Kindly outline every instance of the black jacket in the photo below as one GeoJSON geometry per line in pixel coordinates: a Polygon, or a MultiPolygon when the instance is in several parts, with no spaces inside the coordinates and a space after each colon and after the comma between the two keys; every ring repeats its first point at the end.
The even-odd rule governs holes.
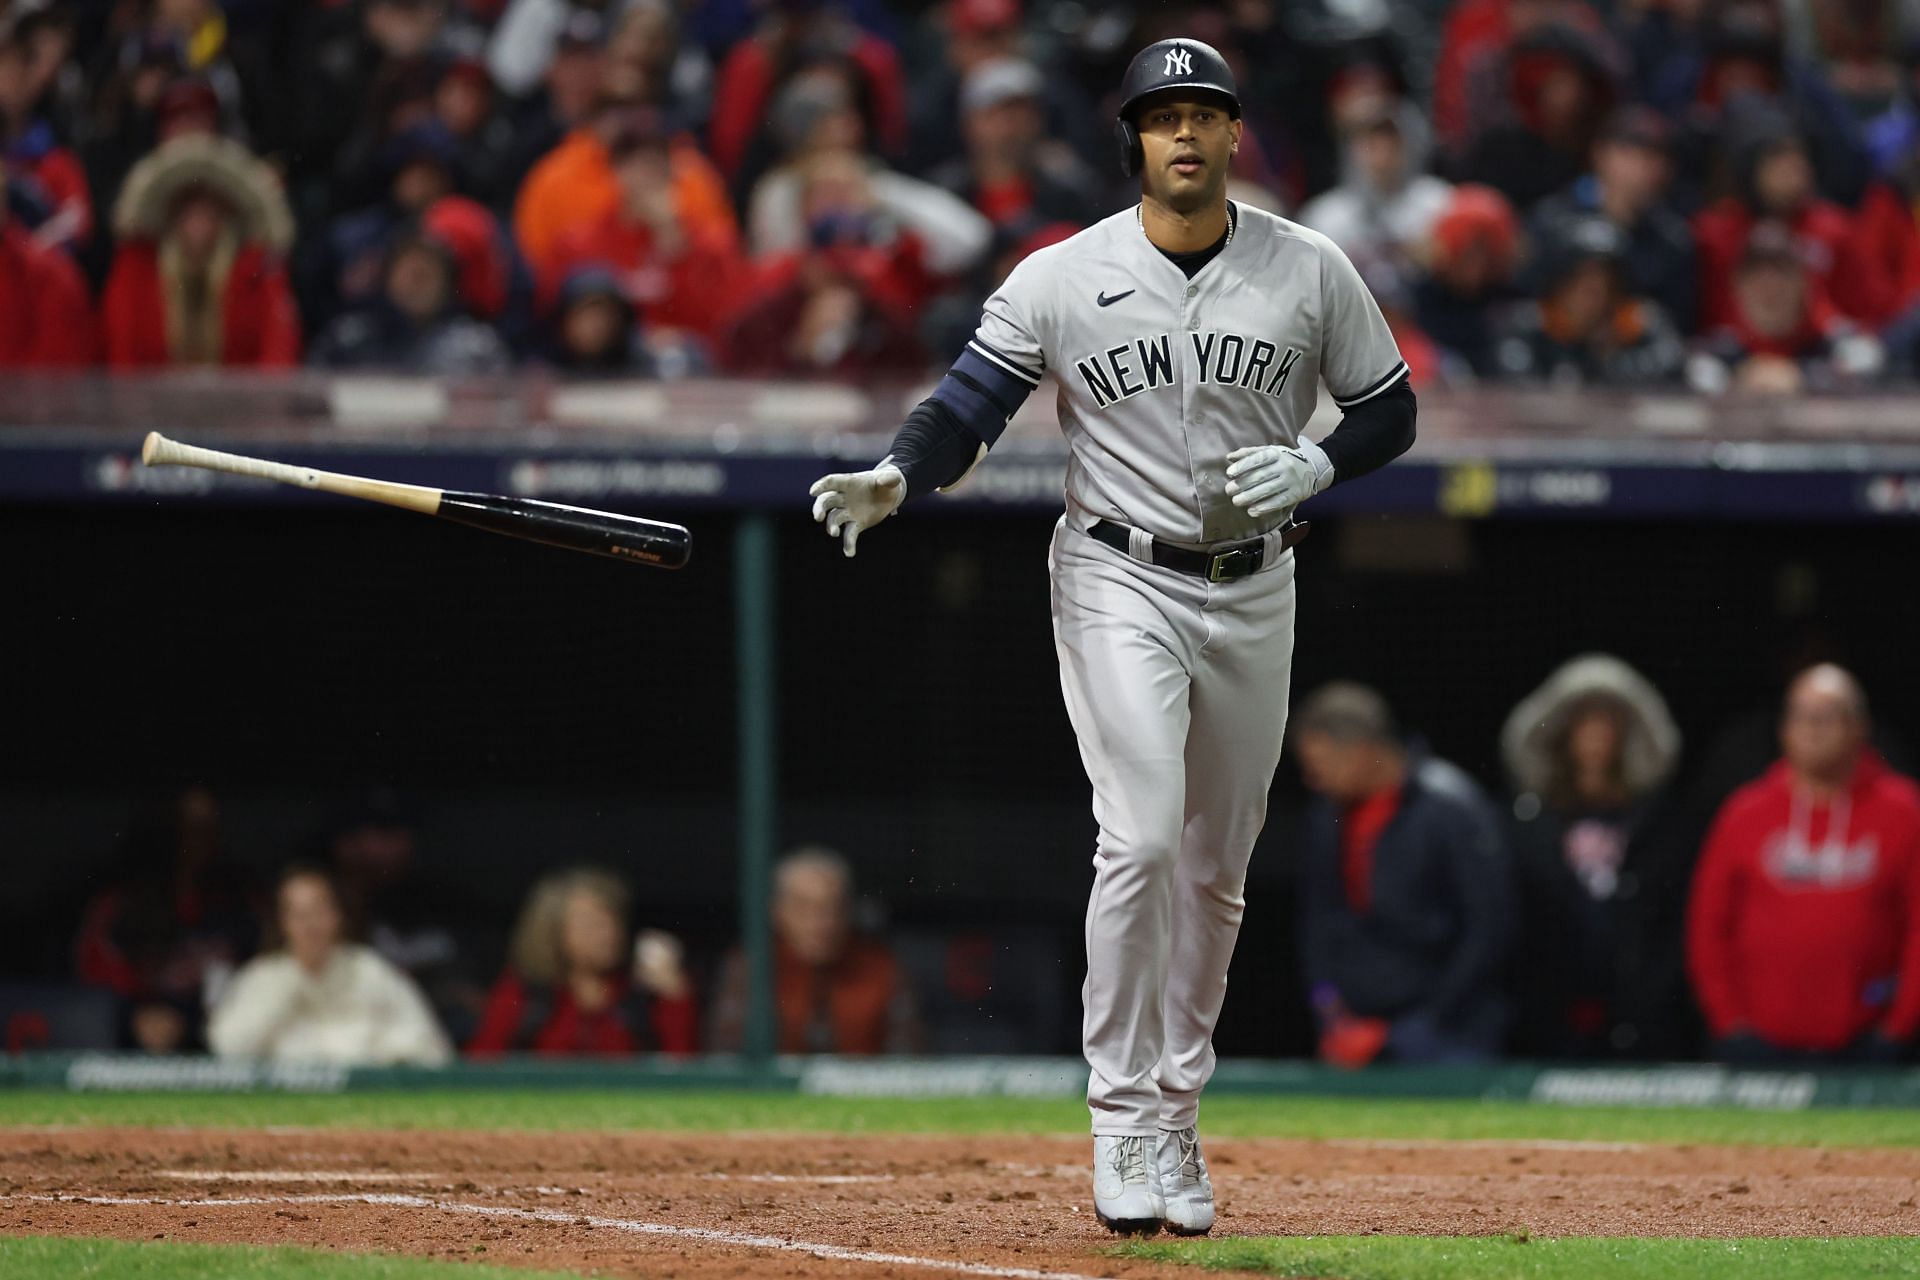
{"type": "Polygon", "coordinates": [[[1675,837],[1673,806],[1658,792],[1619,812],[1578,814],[1557,812],[1529,793],[1518,799],[1510,835],[1516,888],[1517,934],[1512,988],[1515,1000],[1514,1050],[1522,1056],[1560,1058],[1620,1057],[1669,1060],[1689,1055],[1695,1049],[1695,1029],[1683,964],[1683,925],[1693,852],[1675,837]],[[1587,820],[1618,841],[1619,863],[1611,869],[1589,864],[1578,870],[1569,854],[1569,834],[1587,820]]]}
{"type": "MultiPolygon", "coordinates": [[[[1651,207],[1635,224],[1619,228],[1625,237],[1625,270],[1633,293],[1655,299],[1682,333],[1691,333],[1697,319],[1697,263],[1691,230],[1685,219],[1664,202],[1651,207]]],[[[1542,244],[1551,243],[1563,227],[1580,219],[1601,216],[1599,182],[1589,173],[1537,207],[1532,223],[1534,240],[1542,244]]],[[[1536,278],[1527,280],[1528,291],[1538,295],[1544,283],[1536,278]]]]}
{"type": "Polygon", "coordinates": [[[1503,1022],[1505,1001],[1501,987],[1508,947],[1510,882],[1502,830],[1496,813],[1475,783],[1456,767],[1434,758],[1412,757],[1399,808],[1379,837],[1373,852],[1370,911],[1358,916],[1348,906],[1342,875],[1337,809],[1323,798],[1310,806],[1303,833],[1304,875],[1301,932],[1307,981],[1312,985],[1331,984],[1352,1013],[1395,1020],[1421,1016],[1443,1030],[1479,1030],[1503,1022]]]}

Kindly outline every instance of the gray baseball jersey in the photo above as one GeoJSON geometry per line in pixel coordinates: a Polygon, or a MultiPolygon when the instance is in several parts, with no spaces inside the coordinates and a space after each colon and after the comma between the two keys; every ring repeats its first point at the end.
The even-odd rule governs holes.
{"type": "Polygon", "coordinates": [[[975,337],[954,366],[971,388],[946,381],[937,393],[976,424],[972,391],[1011,411],[1049,370],[1059,383],[1058,416],[1071,447],[1066,502],[1091,517],[1121,521],[1173,542],[1206,543],[1257,536],[1276,521],[1250,517],[1225,494],[1225,458],[1236,447],[1294,443],[1316,407],[1318,378],[1344,409],[1389,389],[1407,369],[1383,317],[1346,255],[1324,235],[1260,210],[1237,204],[1237,224],[1229,244],[1190,280],[1147,239],[1134,206],[1022,261],[987,303],[975,337]]]}

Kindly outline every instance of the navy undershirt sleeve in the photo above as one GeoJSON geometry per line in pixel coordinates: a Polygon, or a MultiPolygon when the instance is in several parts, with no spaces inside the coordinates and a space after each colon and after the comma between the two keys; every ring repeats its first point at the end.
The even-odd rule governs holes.
{"type": "Polygon", "coordinates": [[[983,440],[956,417],[952,410],[938,398],[929,397],[911,410],[894,438],[888,454],[907,480],[907,499],[947,486],[961,478],[976,460],[983,440]]]}
{"type": "Polygon", "coordinates": [[[977,337],[966,346],[932,394],[909,413],[894,440],[889,456],[907,478],[909,498],[947,486],[961,479],[978,459],[981,445],[991,447],[1004,431],[1009,420],[1040,381],[1041,373],[989,346],[977,337]]]}
{"type": "Polygon", "coordinates": [[[1415,441],[1416,398],[1410,384],[1403,378],[1399,384],[1346,410],[1337,428],[1318,442],[1334,466],[1336,483],[1348,481],[1383,467],[1409,449],[1415,441]]]}

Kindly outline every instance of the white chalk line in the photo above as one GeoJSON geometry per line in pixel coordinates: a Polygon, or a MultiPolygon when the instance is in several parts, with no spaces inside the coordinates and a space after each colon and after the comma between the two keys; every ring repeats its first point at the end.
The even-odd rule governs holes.
{"type": "MultiPolygon", "coordinates": [[[[256,1183],[448,1183],[458,1180],[456,1175],[444,1172],[422,1172],[270,1169],[264,1170],[209,1170],[176,1169],[156,1171],[153,1176],[186,1181],[256,1183]]],[[[790,1174],[760,1173],[742,1174],[715,1172],[698,1175],[706,1180],[772,1184],[841,1185],[887,1183],[898,1180],[893,1174],[790,1174]]],[[[552,1189],[564,1193],[572,1189],[552,1189]]],[[[550,1191],[546,1188],[533,1188],[537,1191],[550,1191]]]]}
{"type": "Polygon", "coordinates": [[[763,1173],[759,1174],[733,1174],[716,1172],[699,1175],[707,1180],[778,1184],[787,1183],[836,1185],[882,1183],[897,1181],[895,1175],[887,1174],[859,1175],[811,1175],[763,1173]]]}
{"type": "Polygon", "coordinates": [[[149,1206],[187,1208],[255,1207],[333,1204],[363,1204],[386,1207],[425,1209],[490,1218],[596,1227],[638,1235],[694,1240],[711,1244],[803,1254],[826,1260],[923,1269],[1003,1280],[1099,1280],[1085,1274],[967,1262],[850,1248],[782,1237],[550,1210],[472,1204],[399,1193],[367,1193],[207,1198],[178,1200],[144,1197],[32,1195],[0,1195],[0,1200],[114,1206],[149,1206]]]}
{"type": "Polygon", "coordinates": [[[448,1182],[454,1180],[453,1175],[441,1173],[414,1173],[383,1171],[360,1172],[347,1170],[330,1171],[326,1170],[303,1171],[299,1170],[159,1170],[153,1176],[185,1181],[290,1183],[366,1182],[373,1183],[428,1182],[448,1182]]]}
{"type": "Polygon", "coordinates": [[[1618,1142],[1594,1140],[1558,1140],[1548,1139],[1526,1140],[1491,1139],[1326,1139],[1323,1145],[1372,1150],[1451,1150],[1470,1149],[1559,1152],[1632,1153],[1650,1150],[1650,1144],[1634,1142],[1618,1142]]]}

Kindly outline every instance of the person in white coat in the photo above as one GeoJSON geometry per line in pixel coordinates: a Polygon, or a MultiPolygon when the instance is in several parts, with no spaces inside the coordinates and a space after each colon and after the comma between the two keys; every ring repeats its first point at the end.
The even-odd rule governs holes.
{"type": "Polygon", "coordinates": [[[346,940],[344,916],[332,880],[319,868],[295,866],[282,875],[276,899],[280,948],[256,957],[239,970],[212,1010],[207,1038],[219,1057],[292,1062],[323,1062],[350,1066],[405,1065],[437,1066],[450,1061],[453,1047],[418,988],[406,975],[369,948],[346,940]]]}

